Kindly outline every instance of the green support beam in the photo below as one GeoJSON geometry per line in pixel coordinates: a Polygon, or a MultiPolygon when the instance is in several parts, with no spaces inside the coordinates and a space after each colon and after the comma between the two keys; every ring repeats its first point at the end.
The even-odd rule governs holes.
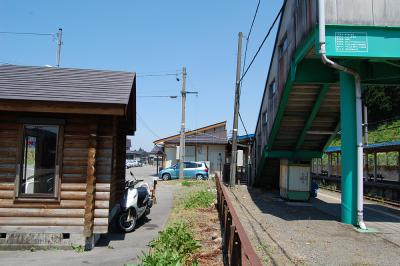
{"type": "Polygon", "coordinates": [[[356,107],[355,82],[353,76],[342,72],[340,75],[340,102],[342,135],[341,133],[342,149],[341,163],[342,165],[341,186],[342,190],[341,197],[341,219],[343,223],[357,225],[357,159],[356,122],[356,107]]]}
{"type": "Polygon", "coordinates": [[[296,151],[280,150],[274,150],[272,151],[266,151],[266,157],[271,158],[278,159],[282,159],[297,160],[295,159],[304,160],[310,160],[314,158],[321,158],[324,152],[316,151],[300,150],[296,151]]]}
{"type": "Polygon", "coordinates": [[[297,66],[296,73],[294,77],[294,84],[333,84],[338,82],[339,78],[338,73],[331,68],[326,65],[319,59],[306,59],[302,60],[297,66]]]}
{"type": "Polygon", "coordinates": [[[331,135],[325,145],[323,149],[324,152],[329,146],[333,140],[337,135],[340,130],[341,126],[340,120],[336,127],[334,131],[334,134],[331,135]]]}
{"type": "Polygon", "coordinates": [[[268,138],[267,143],[263,150],[261,159],[257,167],[256,178],[260,177],[264,168],[268,155],[269,155],[268,150],[271,150],[274,141],[278,133],[283,116],[288,100],[290,94],[292,89],[293,82],[296,78],[297,66],[305,57],[313,47],[315,43],[316,34],[317,30],[314,28],[296,51],[292,61],[290,67],[288,78],[284,87],[283,91],[276,116],[274,120],[274,123],[268,138]]]}
{"type": "Polygon", "coordinates": [[[315,101],[311,112],[300,135],[296,143],[295,150],[299,150],[302,145],[303,144],[308,131],[312,126],[313,122],[315,119],[322,103],[326,95],[329,90],[329,85],[323,85],[317,97],[316,101],[315,101]]]}
{"type": "Polygon", "coordinates": [[[273,144],[277,135],[281,124],[286,106],[288,102],[289,96],[293,88],[291,80],[288,80],[285,85],[284,89],[275,118],[266,146],[267,146],[267,150],[271,150],[273,146],[273,144]]]}

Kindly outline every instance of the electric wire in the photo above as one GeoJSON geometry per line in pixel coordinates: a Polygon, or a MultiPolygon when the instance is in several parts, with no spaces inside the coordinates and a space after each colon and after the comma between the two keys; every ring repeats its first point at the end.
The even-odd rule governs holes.
{"type": "Polygon", "coordinates": [[[138,112],[136,112],[136,114],[139,119],[142,123],[144,127],[158,139],[161,139],[161,137],[152,130],[147,124],[144,119],[140,116],[138,112]]]}
{"type": "Polygon", "coordinates": [[[155,77],[170,76],[176,76],[180,74],[178,73],[167,73],[163,74],[136,74],[136,77],[155,77]]]}
{"type": "Polygon", "coordinates": [[[55,36],[58,34],[56,33],[44,33],[28,32],[20,32],[4,31],[0,31],[0,34],[4,34],[17,35],[27,35],[44,36],[55,36]]]}
{"type": "Polygon", "coordinates": [[[255,20],[258,13],[259,8],[261,0],[258,0],[257,6],[254,14],[253,17],[249,31],[246,37],[246,43],[244,56],[243,67],[242,72],[244,72],[246,63],[248,47],[249,40],[251,35],[255,20]]]}
{"type": "Polygon", "coordinates": [[[179,97],[180,97],[182,96],[170,95],[171,96],[167,95],[139,95],[135,97],[140,98],[168,98],[175,99],[179,97]]]}
{"type": "Polygon", "coordinates": [[[239,117],[242,125],[246,133],[246,135],[249,135],[246,128],[244,123],[240,112],[239,113],[239,117]]]}
{"type": "Polygon", "coordinates": [[[262,48],[265,42],[269,36],[271,32],[283,11],[284,6],[283,4],[276,16],[268,31],[260,45],[257,50],[255,54],[246,69],[242,75],[240,79],[241,82],[244,77],[245,77],[255,60],[262,48]]]}
{"type": "MultiPolygon", "coordinates": [[[[247,55],[248,47],[249,42],[253,27],[256,19],[261,1],[262,0],[258,0],[258,2],[256,8],[250,27],[249,31],[246,37],[246,42],[244,55],[244,59],[243,63],[242,72],[244,72],[246,64],[247,55]]],[[[239,117],[242,125],[246,133],[247,136],[248,134],[248,133],[245,125],[241,115],[240,110],[239,111],[239,117]]],[[[239,93],[240,93],[242,85],[242,78],[240,81],[239,93]]]]}

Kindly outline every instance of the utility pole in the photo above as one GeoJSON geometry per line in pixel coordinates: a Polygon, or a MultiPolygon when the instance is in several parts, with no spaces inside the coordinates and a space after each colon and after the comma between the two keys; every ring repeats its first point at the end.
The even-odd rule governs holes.
{"type": "Polygon", "coordinates": [[[184,168],[185,148],[185,112],[186,106],[185,108],[186,100],[186,67],[184,66],[182,70],[182,89],[181,93],[182,97],[181,123],[180,140],[179,161],[179,177],[181,180],[184,176],[183,174],[184,168]]]}
{"type": "Polygon", "coordinates": [[[236,182],[236,175],[237,155],[237,140],[238,122],[238,118],[240,98],[240,79],[241,71],[240,73],[241,65],[241,60],[242,40],[243,36],[242,32],[239,32],[238,46],[237,61],[236,78],[235,89],[234,115],[233,124],[232,147],[231,161],[230,170],[230,187],[234,187],[236,182]]]}
{"type": "Polygon", "coordinates": [[[62,42],[62,28],[59,28],[57,35],[57,45],[58,43],[57,52],[57,58],[56,56],[57,62],[57,67],[61,66],[60,65],[60,57],[62,42]]]}

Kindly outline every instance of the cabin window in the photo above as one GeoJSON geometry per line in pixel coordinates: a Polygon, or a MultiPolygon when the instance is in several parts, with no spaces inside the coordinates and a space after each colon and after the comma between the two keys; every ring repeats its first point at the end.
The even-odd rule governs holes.
{"type": "Polygon", "coordinates": [[[57,163],[58,157],[58,144],[59,126],[53,125],[23,125],[23,131],[21,156],[19,173],[19,185],[18,196],[23,197],[55,197],[57,193],[58,175],[57,163]]]}

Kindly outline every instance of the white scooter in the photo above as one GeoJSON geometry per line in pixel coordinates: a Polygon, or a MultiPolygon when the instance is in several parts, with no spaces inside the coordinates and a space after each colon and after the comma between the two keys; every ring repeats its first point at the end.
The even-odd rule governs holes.
{"type": "Polygon", "coordinates": [[[120,202],[120,212],[118,216],[118,225],[121,230],[126,233],[133,231],[135,228],[137,220],[146,216],[150,213],[150,208],[152,207],[153,203],[152,197],[150,191],[149,185],[141,180],[136,179],[132,173],[130,173],[133,178],[133,180],[125,182],[125,189],[124,194],[120,202]]]}

